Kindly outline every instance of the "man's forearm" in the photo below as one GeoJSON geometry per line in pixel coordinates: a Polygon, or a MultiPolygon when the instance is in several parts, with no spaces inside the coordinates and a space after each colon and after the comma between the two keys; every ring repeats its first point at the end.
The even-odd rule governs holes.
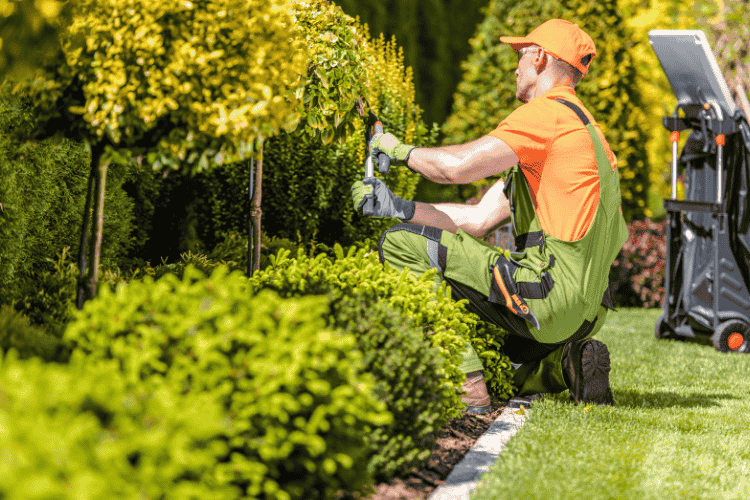
{"type": "Polygon", "coordinates": [[[441,184],[449,184],[453,182],[448,174],[449,170],[459,163],[462,158],[459,147],[455,146],[445,146],[426,148],[424,147],[416,148],[410,153],[407,165],[414,171],[422,175],[431,181],[441,184]]]}
{"type": "Polygon", "coordinates": [[[448,203],[442,204],[431,204],[420,202],[416,202],[415,215],[407,221],[411,223],[436,227],[446,230],[455,234],[459,228],[467,233],[480,238],[484,236],[483,229],[474,222],[467,211],[466,205],[448,203]]]}

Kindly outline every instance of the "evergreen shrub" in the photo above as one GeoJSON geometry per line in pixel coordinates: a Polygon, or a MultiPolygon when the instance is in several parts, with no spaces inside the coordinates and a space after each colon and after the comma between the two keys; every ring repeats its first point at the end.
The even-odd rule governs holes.
{"type": "Polygon", "coordinates": [[[369,466],[375,477],[385,480],[412,470],[416,464],[429,458],[430,452],[429,448],[438,433],[447,422],[442,402],[455,391],[445,383],[445,358],[439,350],[431,346],[419,328],[415,328],[403,314],[371,296],[355,294],[341,296],[331,302],[331,312],[328,325],[356,335],[358,349],[362,351],[367,371],[375,376],[376,382],[375,391],[394,416],[393,423],[375,429],[368,439],[372,455],[369,466]]]}
{"type": "Polygon", "coordinates": [[[325,328],[326,297],[283,299],[268,289],[252,295],[247,278],[220,266],[207,278],[193,266],[186,267],[182,281],[169,273],[155,282],[151,278],[118,285],[114,292],[103,286],[97,298],[88,302],[63,337],[90,359],[117,359],[127,380],[153,385],[168,384],[186,394],[207,392],[221,403],[228,424],[216,441],[229,447],[226,459],[211,465],[208,473],[221,487],[236,486],[248,497],[277,500],[331,498],[338,490],[359,491],[371,482],[367,469],[368,452],[365,439],[373,427],[390,423],[392,416],[372,391],[374,380],[365,371],[353,335],[342,335],[325,328]]]}
{"type": "MultiPolygon", "coordinates": [[[[78,251],[89,169],[89,155],[82,144],[67,139],[35,141],[20,140],[30,133],[34,118],[29,106],[11,97],[7,84],[0,88],[0,241],[0,303],[6,303],[16,295],[19,287],[31,288],[44,273],[54,271],[49,259],[60,254],[64,247],[71,247],[74,256],[78,251]]],[[[122,188],[129,174],[127,166],[115,163],[110,169],[108,188],[105,193],[105,203],[108,211],[104,223],[105,236],[102,245],[102,267],[113,268],[130,247],[133,227],[131,217],[133,203],[122,188]]]]}
{"type": "Polygon", "coordinates": [[[621,307],[641,307],[645,308],[662,307],[665,295],[666,251],[666,221],[656,223],[648,219],[640,221],[635,221],[628,224],[629,236],[613,265],[610,275],[612,297],[615,304],[621,307]]]}
{"type": "Polygon", "coordinates": [[[12,349],[4,354],[0,353],[0,456],[0,497],[21,500],[48,498],[95,500],[118,498],[143,498],[183,500],[202,498],[225,500],[241,498],[241,492],[236,488],[221,483],[209,473],[216,461],[228,454],[228,446],[219,439],[226,427],[221,406],[208,394],[182,393],[165,385],[156,388],[128,384],[118,370],[117,361],[102,361],[93,363],[76,352],[68,365],[48,364],[37,358],[20,360],[18,351],[12,349]]]}
{"type": "Polygon", "coordinates": [[[481,321],[477,315],[465,311],[465,301],[451,300],[450,290],[444,283],[436,289],[434,279],[436,270],[429,270],[419,277],[407,270],[399,272],[379,262],[377,252],[368,251],[372,242],[365,241],[362,248],[351,246],[345,254],[340,244],[333,245],[333,258],[326,253],[309,256],[299,249],[296,258],[289,258],[290,253],[284,249],[271,258],[271,264],[252,276],[250,281],[254,288],[270,288],[285,296],[304,294],[325,294],[333,291],[335,299],[356,294],[368,301],[381,301],[405,315],[444,356],[446,365],[444,398],[441,410],[443,418],[450,419],[461,415],[462,404],[458,392],[466,377],[457,370],[466,341],[471,341],[484,365],[486,382],[492,395],[498,399],[507,399],[512,393],[510,361],[500,351],[507,333],[493,325],[481,321]]]}
{"type": "Polygon", "coordinates": [[[563,0],[559,2],[546,2],[542,0],[524,0],[517,2],[491,0],[485,10],[485,17],[470,42],[473,52],[462,65],[465,74],[455,94],[453,111],[443,126],[445,144],[465,143],[483,136],[495,129],[501,121],[522,104],[516,97],[516,81],[513,75],[517,67],[517,56],[509,45],[499,42],[500,36],[525,36],[548,19],[559,18],[576,23],[592,37],[597,49],[597,55],[592,61],[589,72],[576,87],[576,94],[601,126],[604,136],[617,157],[623,201],[623,211],[626,221],[639,220],[645,216],[650,185],[647,152],[643,145],[647,143],[650,123],[644,110],[640,91],[637,85],[638,74],[631,50],[632,31],[624,23],[622,11],[617,0],[590,2],[586,0],[563,0]]]}
{"type": "Polygon", "coordinates": [[[19,358],[24,359],[35,356],[47,361],[56,360],[58,352],[61,347],[61,340],[48,334],[41,328],[31,325],[28,318],[17,312],[9,305],[0,306],[0,349],[7,351],[12,348],[17,351],[19,358]]]}

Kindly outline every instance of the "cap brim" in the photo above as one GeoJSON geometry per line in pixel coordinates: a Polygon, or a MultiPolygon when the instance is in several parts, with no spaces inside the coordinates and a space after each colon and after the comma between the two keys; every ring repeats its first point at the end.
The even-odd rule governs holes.
{"type": "Polygon", "coordinates": [[[510,37],[506,36],[504,37],[500,37],[499,40],[500,42],[509,44],[516,51],[525,46],[528,46],[534,44],[525,37],[510,37]]]}

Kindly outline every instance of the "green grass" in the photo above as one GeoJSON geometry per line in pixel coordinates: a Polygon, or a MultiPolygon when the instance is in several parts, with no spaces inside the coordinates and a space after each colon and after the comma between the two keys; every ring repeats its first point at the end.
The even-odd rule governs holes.
{"type": "Polygon", "coordinates": [[[514,499],[636,499],[750,499],[750,356],[743,354],[721,354],[709,344],[655,339],[654,324],[662,310],[622,309],[611,315],[597,337],[609,346],[612,364],[610,382],[617,404],[613,407],[568,404],[568,392],[551,395],[533,405],[528,421],[511,440],[470,497],[475,500],[514,499]]]}

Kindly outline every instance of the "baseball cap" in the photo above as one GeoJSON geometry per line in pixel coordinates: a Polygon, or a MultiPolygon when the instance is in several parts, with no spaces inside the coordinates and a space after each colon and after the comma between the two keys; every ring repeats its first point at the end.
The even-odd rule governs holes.
{"type": "Polygon", "coordinates": [[[516,51],[525,46],[534,44],[542,47],[554,56],[570,64],[579,70],[583,75],[587,73],[591,60],[586,64],[582,61],[585,56],[591,54],[591,59],[596,55],[596,49],[592,38],[576,24],[562,19],[551,19],[540,25],[525,37],[500,37],[500,41],[509,44],[516,51]]]}

